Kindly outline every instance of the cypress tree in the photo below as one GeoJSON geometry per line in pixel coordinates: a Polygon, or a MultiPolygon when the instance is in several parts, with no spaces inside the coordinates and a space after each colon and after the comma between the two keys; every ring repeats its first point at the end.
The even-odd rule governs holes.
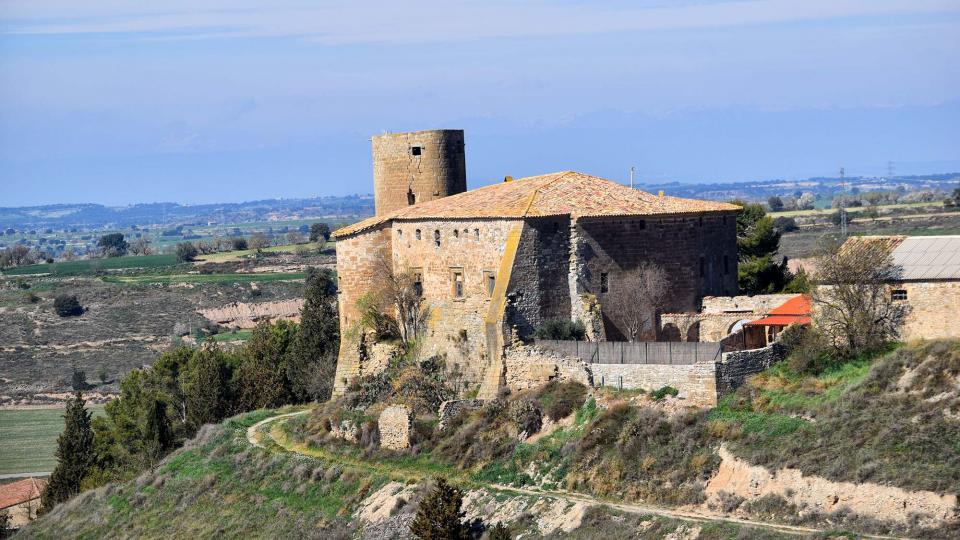
{"type": "Polygon", "coordinates": [[[65,421],[64,431],[58,436],[58,446],[56,452],[57,464],[41,497],[42,506],[48,510],[79,492],[82,480],[87,475],[94,463],[94,435],[91,425],[91,413],[85,409],[82,393],[77,392],[72,400],[68,402],[63,416],[65,421]]]}
{"type": "Polygon", "coordinates": [[[464,540],[470,538],[469,529],[463,522],[464,513],[461,509],[463,494],[461,490],[448,484],[443,477],[437,479],[434,490],[421,501],[416,516],[410,526],[411,533],[420,540],[464,540]]]}
{"type": "Polygon", "coordinates": [[[333,273],[327,270],[318,270],[311,268],[307,272],[305,303],[301,311],[300,327],[292,356],[287,365],[287,378],[291,384],[291,389],[296,399],[302,401],[313,399],[324,401],[330,398],[333,386],[340,336],[339,321],[336,304],[336,286],[333,273]]]}
{"type": "Polygon", "coordinates": [[[165,402],[159,399],[154,398],[148,407],[145,429],[145,438],[149,453],[152,461],[158,461],[173,444],[173,437],[170,419],[167,417],[167,406],[165,402]]]}
{"type": "Polygon", "coordinates": [[[219,422],[230,410],[228,398],[228,384],[229,376],[221,351],[214,346],[206,346],[195,352],[186,369],[181,375],[181,385],[185,400],[187,421],[192,427],[197,428],[204,424],[219,422]]]}

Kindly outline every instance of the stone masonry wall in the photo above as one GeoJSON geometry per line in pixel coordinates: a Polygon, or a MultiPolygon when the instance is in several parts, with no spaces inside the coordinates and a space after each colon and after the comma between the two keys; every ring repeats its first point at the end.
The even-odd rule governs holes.
{"type": "Polygon", "coordinates": [[[372,137],[372,145],[376,215],[382,215],[396,209],[466,191],[464,132],[460,130],[433,130],[405,133],[392,133],[372,137]]]}
{"type": "Polygon", "coordinates": [[[901,333],[904,340],[919,339],[956,338],[960,336],[960,282],[953,281],[943,282],[910,282],[891,287],[895,289],[903,289],[907,291],[907,304],[911,309],[901,333]]]}
{"type": "Polygon", "coordinates": [[[762,371],[785,358],[786,352],[783,346],[778,343],[774,343],[764,348],[730,352],[722,354],[722,360],[717,363],[717,391],[722,395],[730,393],[743,384],[748,376],[762,371]]]}
{"type": "Polygon", "coordinates": [[[380,437],[380,446],[384,448],[395,450],[402,450],[410,447],[411,421],[410,410],[404,406],[395,405],[386,407],[379,416],[378,421],[378,426],[380,437]]]}
{"type": "Polygon", "coordinates": [[[530,338],[538,325],[550,319],[570,320],[571,306],[567,281],[569,258],[569,219],[565,217],[526,219],[521,237],[507,294],[508,302],[506,317],[508,327],[515,328],[521,340],[530,338]]]}
{"type": "Polygon", "coordinates": [[[646,364],[589,364],[595,386],[621,387],[627,389],[640,389],[651,391],[667,386],[678,388],[679,397],[686,399],[691,404],[703,407],[711,407],[717,405],[716,365],[713,361],[684,365],[646,364]]]}
{"type": "Polygon", "coordinates": [[[394,221],[391,229],[394,264],[397,271],[412,271],[421,273],[424,302],[430,311],[426,332],[422,339],[421,354],[425,356],[436,354],[446,355],[448,369],[459,369],[468,383],[478,383],[487,364],[486,338],[484,322],[490,303],[487,279],[490,274],[496,279],[509,231],[514,222],[509,220],[419,220],[415,221],[394,221]],[[454,276],[458,271],[463,277],[463,296],[457,299],[454,289],[454,276]],[[435,240],[439,231],[439,247],[435,240]]]}
{"type": "Polygon", "coordinates": [[[590,368],[593,364],[588,364],[577,358],[562,355],[533,346],[513,346],[508,349],[505,358],[506,374],[505,378],[507,388],[513,391],[520,391],[539,387],[553,380],[579,382],[589,387],[593,385],[590,368]]]}
{"type": "Polygon", "coordinates": [[[734,294],[737,289],[737,256],[735,216],[733,212],[692,216],[656,217],[578,218],[577,223],[578,288],[580,292],[597,295],[604,317],[604,329],[608,340],[626,340],[622,311],[630,307],[616,305],[623,289],[617,290],[641,262],[649,262],[662,266],[670,279],[670,304],[663,309],[668,312],[696,311],[703,296],[734,294]],[[601,292],[601,274],[607,274],[608,292],[601,292]]]}
{"type": "Polygon", "coordinates": [[[381,280],[384,272],[381,261],[391,259],[390,228],[383,226],[379,229],[340,239],[336,242],[338,287],[338,301],[341,336],[341,342],[334,386],[335,395],[342,394],[351,380],[360,373],[359,349],[359,331],[357,327],[360,317],[356,304],[358,299],[375,287],[381,280]]]}

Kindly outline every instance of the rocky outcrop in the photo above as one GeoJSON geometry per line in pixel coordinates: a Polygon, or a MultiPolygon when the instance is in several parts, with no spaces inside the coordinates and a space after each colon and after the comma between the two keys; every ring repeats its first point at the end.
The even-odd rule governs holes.
{"type": "Polygon", "coordinates": [[[303,298],[259,303],[248,303],[236,302],[222,307],[197,310],[201,315],[212,322],[225,326],[240,328],[254,328],[261,320],[287,320],[299,322],[300,312],[304,303],[303,298]]]}
{"type": "Polygon", "coordinates": [[[722,492],[750,500],[769,495],[777,495],[808,513],[816,511],[827,514],[844,508],[857,514],[887,521],[906,523],[913,521],[925,526],[939,526],[946,522],[955,521],[960,518],[956,513],[958,500],[956,494],[944,495],[928,491],[909,491],[899,488],[868,483],[835,482],[818,476],[805,476],[797,469],[782,469],[772,472],[764,467],[752,465],[738,458],[721,446],[719,453],[722,460],[718,470],[706,487],[707,504],[717,506],[722,492]]]}

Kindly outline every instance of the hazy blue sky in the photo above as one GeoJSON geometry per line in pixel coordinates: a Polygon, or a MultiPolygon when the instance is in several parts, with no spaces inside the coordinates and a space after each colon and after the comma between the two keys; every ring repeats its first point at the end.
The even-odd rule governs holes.
{"type": "Polygon", "coordinates": [[[880,174],[891,159],[900,173],[960,171],[960,0],[585,1],[369,2],[246,1],[0,0],[0,206],[83,201],[117,204],[154,201],[205,202],[371,192],[369,137],[373,133],[446,127],[466,129],[468,178],[471,188],[512,176],[573,169],[621,180],[633,164],[641,181],[716,181],[832,175],[843,164],[850,174],[880,174]]]}

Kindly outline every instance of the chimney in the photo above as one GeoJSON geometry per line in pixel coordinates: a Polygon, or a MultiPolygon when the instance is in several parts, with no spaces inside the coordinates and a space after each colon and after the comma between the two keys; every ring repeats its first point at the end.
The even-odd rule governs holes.
{"type": "Polygon", "coordinates": [[[513,177],[508,175],[504,177],[504,181],[505,183],[514,181],[513,180],[513,177]]]}
{"type": "Polygon", "coordinates": [[[665,191],[661,190],[658,192],[658,196],[662,199],[664,196],[664,192],[665,191]]]}

